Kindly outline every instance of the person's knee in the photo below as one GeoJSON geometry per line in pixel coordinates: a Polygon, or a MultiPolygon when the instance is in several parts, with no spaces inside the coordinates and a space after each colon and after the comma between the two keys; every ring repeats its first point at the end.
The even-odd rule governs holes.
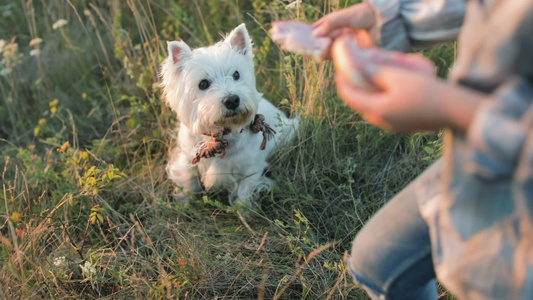
{"type": "Polygon", "coordinates": [[[432,280],[435,276],[432,266],[431,255],[420,253],[419,258],[410,257],[403,259],[397,256],[400,249],[393,247],[387,242],[376,238],[371,232],[363,230],[356,238],[353,243],[351,255],[347,263],[351,274],[354,278],[356,283],[360,285],[365,289],[372,299],[436,299],[436,289],[434,281],[432,280]]]}
{"type": "Polygon", "coordinates": [[[362,286],[373,299],[386,299],[386,292],[384,287],[385,283],[384,279],[380,277],[381,269],[385,267],[379,263],[375,256],[375,246],[373,241],[365,236],[365,232],[357,236],[353,243],[352,250],[350,257],[348,260],[348,268],[356,283],[362,286]]]}

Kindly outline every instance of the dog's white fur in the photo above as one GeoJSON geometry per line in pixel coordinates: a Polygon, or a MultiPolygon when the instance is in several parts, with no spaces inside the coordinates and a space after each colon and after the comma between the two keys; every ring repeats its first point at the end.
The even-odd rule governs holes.
{"type": "Polygon", "coordinates": [[[256,84],[251,40],[243,23],[236,28],[223,40],[214,45],[193,50],[183,41],[168,42],[169,55],[161,67],[162,85],[166,102],[177,115],[179,121],[177,145],[171,150],[167,170],[169,177],[179,186],[175,197],[186,202],[190,194],[201,192],[201,184],[206,190],[223,189],[229,192],[230,204],[247,203],[256,198],[259,192],[270,190],[274,182],[262,174],[268,165],[267,160],[275,148],[283,142],[291,140],[298,124],[297,119],[289,119],[278,109],[265,99],[256,89],[256,84]],[[223,136],[228,142],[225,157],[202,158],[195,167],[191,162],[201,144],[211,139],[207,134],[220,132],[225,128],[230,128],[232,132],[223,136]],[[265,120],[278,133],[266,143],[266,149],[260,151],[260,146],[263,139],[262,133],[255,134],[250,131],[249,126],[257,113],[265,115],[265,120]],[[238,95],[241,103],[234,111],[229,109],[222,103],[229,95],[238,95]],[[209,89],[201,90],[198,84],[205,79],[210,82],[209,89]],[[240,78],[234,79],[235,70],[240,74],[240,78]]]}

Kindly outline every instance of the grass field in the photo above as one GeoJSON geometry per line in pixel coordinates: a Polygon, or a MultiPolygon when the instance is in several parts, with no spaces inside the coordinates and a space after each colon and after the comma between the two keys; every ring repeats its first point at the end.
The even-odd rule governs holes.
{"type": "MultiPolygon", "coordinates": [[[[328,13],[358,1],[306,1],[288,8],[289,1],[170,0],[19,0],[0,3],[0,173],[0,299],[162,299],[367,299],[363,290],[352,282],[344,261],[354,236],[374,212],[440,155],[441,141],[438,133],[392,134],[371,126],[344,106],[337,95],[332,81],[333,71],[330,63],[318,64],[309,59],[283,52],[269,37],[270,22],[281,19],[295,19],[311,22],[328,13]],[[166,176],[164,167],[176,120],[161,98],[158,73],[159,65],[166,56],[166,41],[181,38],[194,48],[210,44],[244,21],[254,42],[258,88],[271,102],[302,118],[301,128],[294,143],[275,154],[271,161],[271,171],[278,184],[272,192],[264,195],[252,208],[230,207],[223,195],[209,194],[193,199],[184,207],[172,201],[173,186],[166,176]]],[[[445,76],[454,58],[454,44],[449,44],[425,53],[437,64],[440,76],[445,76]]]]}

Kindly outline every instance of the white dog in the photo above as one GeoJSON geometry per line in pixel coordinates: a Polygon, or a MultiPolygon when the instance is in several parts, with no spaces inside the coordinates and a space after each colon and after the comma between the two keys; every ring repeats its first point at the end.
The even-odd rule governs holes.
{"type": "Polygon", "coordinates": [[[262,97],[256,89],[252,48],[252,44],[244,23],[236,28],[223,40],[212,46],[191,50],[187,44],[182,41],[168,42],[169,57],[162,63],[162,85],[166,102],[177,115],[179,122],[177,146],[171,150],[167,171],[169,176],[178,186],[176,198],[187,202],[190,193],[200,193],[202,184],[206,190],[224,189],[229,191],[229,204],[248,203],[262,191],[269,191],[273,184],[272,180],[264,176],[263,172],[268,165],[267,160],[274,149],[282,143],[291,140],[298,124],[297,119],[289,119],[278,109],[262,97]]]}

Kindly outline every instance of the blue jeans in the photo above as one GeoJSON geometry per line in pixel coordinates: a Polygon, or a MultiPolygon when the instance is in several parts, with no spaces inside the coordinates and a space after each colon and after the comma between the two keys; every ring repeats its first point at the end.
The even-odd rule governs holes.
{"type": "Polygon", "coordinates": [[[440,172],[440,166],[434,165],[424,172],[414,181],[391,200],[370,219],[354,240],[351,255],[347,264],[351,273],[359,284],[363,286],[372,299],[407,299],[412,300],[437,299],[437,291],[436,287],[429,228],[420,214],[415,188],[419,180],[423,180],[429,176],[434,176],[436,172],[440,172]]]}

